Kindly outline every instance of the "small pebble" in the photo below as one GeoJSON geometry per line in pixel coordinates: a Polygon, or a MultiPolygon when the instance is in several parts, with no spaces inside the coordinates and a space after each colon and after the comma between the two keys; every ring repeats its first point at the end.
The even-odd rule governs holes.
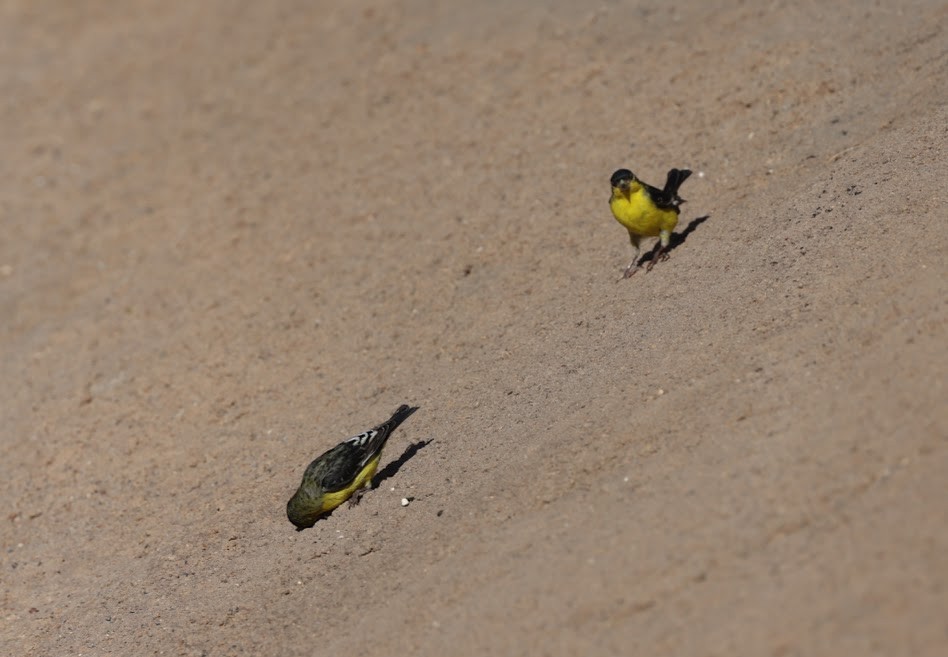
{"type": "Polygon", "coordinates": [[[406,498],[402,498],[401,502],[401,506],[403,506],[404,507],[409,505],[409,500],[406,498]]]}

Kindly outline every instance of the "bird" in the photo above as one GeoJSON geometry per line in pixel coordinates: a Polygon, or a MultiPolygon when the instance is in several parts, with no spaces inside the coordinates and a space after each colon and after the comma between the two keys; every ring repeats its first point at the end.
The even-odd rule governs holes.
{"type": "Polygon", "coordinates": [[[678,195],[679,186],[693,173],[687,169],[671,169],[668,173],[664,189],[659,189],[649,185],[638,179],[633,172],[627,169],[618,169],[611,176],[612,193],[609,202],[611,210],[616,220],[628,230],[631,242],[635,250],[635,256],[629,266],[625,268],[623,278],[629,278],[641,268],[637,263],[640,252],[640,244],[643,237],[659,237],[660,247],[645,271],[650,271],[656,262],[667,257],[666,251],[669,245],[671,235],[678,221],[679,206],[686,201],[678,195]]]}
{"type": "Polygon", "coordinates": [[[382,451],[391,433],[419,408],[402,404],[387,421],[371,429],[346,439],[313,460],[305,470],[300,486],[287,504],[287,517],[300,531],[313,526],[315,522],[349,499],[351,507],[358,503],[367,488],[371,487],[373,477],[377,469],[382,451]]]}

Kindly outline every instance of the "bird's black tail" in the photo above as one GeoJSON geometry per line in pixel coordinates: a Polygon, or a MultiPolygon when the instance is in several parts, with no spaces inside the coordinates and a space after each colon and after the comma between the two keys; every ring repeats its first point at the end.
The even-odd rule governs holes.
{"type": "Polygon", "coordinates": [[[381,451],[392,433],[402,422],[415,412],[419,408],[406,405],[401,405],[394,413],[390,419],[371,430],[354,437],[349,441],[360,441],[356,444],[362,451],[363,456],[360,467],[381,451]]]}
{"type": "Polygon", "coordinates": [[[678,190],[680,186],[692,173],[692,171],[687,169],[673,169],[668,172],[664,191],[666,195],[670,195],[672,198],[677,197],[678,190]]]}
{"type": "Polygon", "coordinates": [[[420,407],[414,407],[403,404],[396,410],[390,419],[378,427],[376,429],[383,433],[389,434],[405,420],[415,412],[420,407]]]}

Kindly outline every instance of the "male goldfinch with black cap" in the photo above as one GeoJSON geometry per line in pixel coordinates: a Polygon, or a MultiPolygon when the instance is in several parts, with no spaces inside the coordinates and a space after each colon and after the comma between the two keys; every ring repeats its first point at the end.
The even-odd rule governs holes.
{"type": "Polygon", "coordinates": [[[623,278],[629,278],[639,270],[638,260],[641,240],[646,237],[659,237],[660,247],[646,269],[648,272],[660,258],[667,258],[666,251],[669,245],[672,232],[677,224],[680,204],[686,201],[678,196],[678,188],[693,173],[687,169],[673,169],[669,171],[664,189],[655,188],[641,181],[629,169],[619,169],[613,173],[611,178],[612,194],[610,200],[610,207],[616,220],[628,230],[631,242],[635,250],[635,256],[624,272],[623,278]]]}

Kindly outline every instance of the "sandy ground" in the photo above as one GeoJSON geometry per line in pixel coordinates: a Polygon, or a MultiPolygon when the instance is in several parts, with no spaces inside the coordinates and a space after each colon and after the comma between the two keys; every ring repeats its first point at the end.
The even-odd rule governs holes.
{"type": "Polygon", "coordinates": [[[0,3],[0,446],[0,653],[7,655],[944,655],[948,649],[948,472],[946,212],[948,117],[948,10],[943,2],[626,2],[442,3],[431,1],[282,2],[8,1],[0,3]],[[305,532],[294,532],[283,510],[307,463],[322,450],[384,418],[403,401],[422,407],[390,440],[378,489],[305,532]],[[676,249],[651,272],[616,282],[632,250],[607,208],[610,172],[624,165],[655,184],[672,165],[692,167],[676,249]]]}

